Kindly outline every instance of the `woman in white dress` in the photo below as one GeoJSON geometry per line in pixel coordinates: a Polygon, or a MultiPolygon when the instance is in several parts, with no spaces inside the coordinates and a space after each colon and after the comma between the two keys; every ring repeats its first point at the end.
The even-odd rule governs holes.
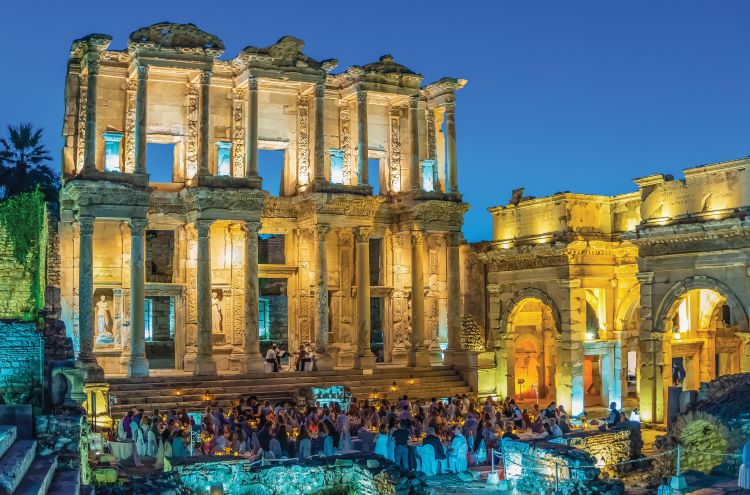
{"type": "Polygon", "coordinates": [[[745,489],[750,489],[750,438],[744,445],[742,455],[742,465],[740,466],[738,484],[739,487],[745,489]]]}

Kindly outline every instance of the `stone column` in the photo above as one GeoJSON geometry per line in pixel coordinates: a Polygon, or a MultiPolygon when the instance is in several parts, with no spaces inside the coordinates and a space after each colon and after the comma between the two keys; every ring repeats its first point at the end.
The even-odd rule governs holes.
{"type": "Polygon", "coordinates": [[[368,168],[369,164],[368,147],[368,134],[367,111],[367,93],[363,90],[357,90],[357,137],[358,141],[357,150],[358,180],[358,185],[364,185],[368,184],[368,168]]]}
{"type": "Polygon", "coordinates": [[[145,323],[144,319],[145,301],[145,232],[148,223],[146,219],[130,219],[128,225],[130,229],[131,253],[130,279],[131,285],[130,300],[130,336],[131,350],[127,365],[128,376],[135,377],[149,376],[149,366],[145,350],[145,323]]]}
{"type": "Polygon", "coordinates": [[[410,189],[413,191],[421,190],[421,179],[419,153],[418,107],[419,101],[419,96],[410,96],[409,117],[410,149],[410,189]]]}
{"type": "Polygon", "coordinates": [[[86,104],[85,129],[85,145],[83,169],[89,171],[96,170],[96,160],[97,156],[96,152],[97,134],[96,116],[97,106],[97,82],[100,65],[98,53],[89,52],[87,56],[89,57],[88,64],[87,86],[88,90],[86,104]]]}
{"type": "Polygon", "coordinates": [[[461,350],[461,313],[460,266],[459,251],[462,237],[460,232],[452,232],[447,234],[447,297],[448,353],[461,350]]]}
{"type": "Polygon", "coordinates": [[[325,224],[319,224],[315,226],[314,234],[315,238],[315,267],[316,277],[315,300],[316,357],[319,369],[331,366],[332,362],[328,353],[329,321],[328,286],[327,241],[327,236],[330,229],[329,225],[325,224]]]}
{"type": "Polygon", "coordinates": [[[139,174],[143,174],[147,173],[146,166],[147,122],[147,101],[148,67],[143,65],[137,65],[137,79],[135,119],[135,154],[134,173],[139,174]]]}
{"type": "Polygon", "coordinates": [[[372,369],[375,364],[375,358],[370,347],[370,327],[371,323],[370,306],[370,278],[369,245],[370,227],[357,227],[354,231],[356,242],[356,252],[357,318],[357,337],[358,349],[355,359],[355,366],[360,369],[372,369]]]}
{"type": "Polygon", "coordinates": [[[210,108],[209,103],[210,83],[212,74],[211,71],[203,71],[200,75],[200,99],[198,149],[198,176],[206,176],[210,175],[208,166],[209,160],[209,124],[210,108]]]}
{"type": "Polygon", "coordinates": [[[244,289],[245,295],[244,318],[244,337],[243,342],[244,354],[243,359],[240,363],[240,372],[263,371],[263,359],[260,352],[259,341],[259,304],[258,235],[260,228],[260,222],[245,222],[244,228],[246,236],[244,258],[244,289]]]}
{"type": "Polygon", "coordinates": [[[80,348],[77,365],[85,371],[85,382],[90,383],[103,381],[104,377],[102,368],[98,365],[96,357],[93,352],[93,345],[94,341],[93,330],[93,240],[94,218],[90,216],[80,216],[78,220],[79,226],[79,269],[78,292],[78,310],[79,338],[80,348]]]}
{"type": "Polygon", "coordinates": [[[456,141],[455,116],[455,102],[448,102],[445,107],[446,150],[449,188],[449,192],[454,193],[458,193],[456,141]]]}
{"type": "Polygon", "coordinates": [[[424,295],[424,235],[421,230],[413,229],[411,239],[412,243],[411,258],[411,299],[412,303],[411,314],[411,348],[409,356],[409,366],[430,366],[430,352],[425,346],[424,295]]]}
{"type": "Polygon", "coordinates": [[[213,358],[213,353],[211,307],[211,277],[210,240],[209,236],[212,220],[196,220],[195,225],[198,234],[197,245],[197,272],[196,276],[197,296],[197,350],[194,371],[195,375],[213,375],[217,373],[216,364],[213,358]]]}
{"type": "MultiPolygon", "coordinates": [[[[249,91],[248,98],[248,108],[247,113],[248,117],[248,121],[246,129],[246,157],[245,176],[249,178],[258,177],[258,80],[254,77],[249,79],[248,84],[249,91]]],[[[257,231],[256,233],[256,243],[257,241],[257,231]]]]}
{"type": "Polygon", "coordinates": [[[315,98],[315,151],[313,169],[313,183],[325,182],[325,155],[324,110],[325,82],[321,82],[316,85],[314,90],[315,98]]]}
{"type": "Polygon", "coordinates": [[[562,322],[561,336],[558,342],[557,359],[558,363],[555,372],[556,397],[558,404],[562,404],[571,415],[576,416],[582,413],[584,409],[583,343],[586,329],[586,302],[584,289],[581,289],[581,279],[561,280],[563,294],[569,295],[566,300],[560,307],[562,322]]]}

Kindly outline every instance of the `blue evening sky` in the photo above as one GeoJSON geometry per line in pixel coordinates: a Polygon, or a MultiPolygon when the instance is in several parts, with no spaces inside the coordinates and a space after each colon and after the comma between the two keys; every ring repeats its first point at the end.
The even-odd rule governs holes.
{"type": "Polygon", "coordinates": [[[457,115],[459,187],[472,208],[466,218],[465,235],[471,241],[491,238],[491,222],[486,207],[507,203],[512,188],[525,187],[528,195],[541,196],[565,190],[587,193],[614,194],[635,190],[630,179],[656,172],[679,174],[681,168],[750,155],[750,1],[649,0],[639,1],[407,1],[180,1],[74,2],[45,0],[5,2],[2,9],[3,74],[0,78],[0,126],[25,120],[45,128],[47,143],[57,159],[60,151],[65,67],[71,40],[96,31],[114,36],[112,48],[122,48],[132,30],[160,21],[191,22],[225,40],[227,58],[236,55],[245,45],[266,46],[287,33],[306,40],[305,53],[318,59],[339,58],[341,66],[370,63],[386,52],[431,81],[446,76],[466,78],[470,83],[459,93],[457,115]]]}

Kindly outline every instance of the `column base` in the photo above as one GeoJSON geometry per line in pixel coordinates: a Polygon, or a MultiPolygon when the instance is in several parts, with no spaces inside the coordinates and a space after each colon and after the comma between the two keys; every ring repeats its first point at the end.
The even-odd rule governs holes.
{"type": "Polygon", "coordinates": [[[315,370],[319,371],[328,370],[333,370],[335,365],[335,359],[331,354],[327,353],[316,353],[314,357],[315,370]]]}
{"type": "Polygon", "coordinates": [[[358,369],[371,369],[375,368],[376,360],[374,355],[371,352],[367,351],[362,354],[355,355],[354,362],[354,367],[358,369]]]}
{"type": "Polygon", "coordinates": [[[84,375],[84,383],[100,383],[104,382],[104,370],[97,362],[95,358],[93,360],[77,361],[76,366],[77,368],[81,369],[84,375]]]}
{"type": "Polygon", "coordinates": [[[238,368],[241,373],[245,373],[264,372],[264,365],[265,361],[263,357],[259,353],[256,355],[244,355],[230,358],[238,363],[238,368]]]}
{"type": "Polygon", "coordinates": [[[145,355],[143,356],[135,356],[131,355],[128,361],[127,366],[127,373],[129,377],[145,377],[149,376],[149,364],[148,360],[145,355]]]}
{"type": "Polygon", "coordinates": [[[431,367],[433,358],[433,352],[427,349],[421,348],[423,349],[418,349],[409,353],[408,366],[411,367],[431,367]]]}
{"type": "Polygon", "coordinates": [[[213,358],[213,356],[197,356],[194,363],[193,375],[218,375],[216,363],[213,358]]]}
{"type": "Polygon", "coordinates": [[[87,415],[95,426],[109,428],[112,426],[112,419],[109,414],[108,405],[109,384],[105,383],[92,384],[84,385],[83,391],[86,396],[86,399],[83,405],[87,412],[87,415]],[[93,394],[94,398],[93,403],[90,399],[93,394]]]}

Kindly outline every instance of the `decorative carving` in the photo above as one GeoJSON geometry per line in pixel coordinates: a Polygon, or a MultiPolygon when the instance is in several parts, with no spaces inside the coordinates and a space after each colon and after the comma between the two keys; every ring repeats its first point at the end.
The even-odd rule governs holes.
{"type": "Polygon", "coordinates": [[[390,184],[390,190],[393,192],[400,192],[401,188],[400,180],[401,174],[401,157],[400,134],[400,108],[395,107],[390,109],[390,168],[389,172],[390,184]]]}
{"type": "Polygon", "coordinates": [[[187,90],[187,127],[185,139],[186,163],[186,178],[190,179],[194,177],[198,170],[198,137],[199,133],[198,129],[199,125],[199,89],[197,85],[189,84],[187,90]]]}
{"type": "Polygon", "coordinates": [[[325,243],[327,239],[327,236],[330,231],[330,226],[326,224],[316,224],[314,231],[315,238],[317,243],[325,243]]]}
{"type": "Polygon", "coordinates": [[[434,110],[430,108],[426,108],[425,112],[426,118],[427,145],[428,159],[433,160],[437,160],[436,141],[435,121],[435,117],[434,110]]]}
{"type": "Polygon", "coordinates": [[[129,51],[148,51],[167,52],[207,56],[212,58],[220,56],[224,50],[224,44],[221,39],[198,28],[193,24],[182,24],[163,22],[139,29],[130,34],[128,45],[129,51]]]}
{"type": "Polygon", "coordinates": [[[353,230],[354,234],[357,243],[365,243],[369,242],[369,240],[372,229],[371,227],[358,227],[353,230]]]}
{"type": "Polygon", "coordinates": [[[344,153],[343,164],[343,180],[344,184],[351,184],[352,169],[351,171],[351,115],[349,102],[345,100],[341,100],[339,103],[340,140],[340,147],[344,153]]]}
{"type": "Polygon", "coordinates": [[[208,237],[209,235],[211,226],[213,222],[212,220],[197,220],[195,223],[195,227],[199,237],[208,237]]]}
{"type": "Polygon", "coordinates": [[[84,165],[86,132],[86,113],[88,89],[87,85],[85,85],[85,79],[81,78],[79,89],[78,102],[77,141],[76,152],[77,150],[76,171],[82,170],[84,165]]]}
{"type": "Polygon", "coordinates": [[[291,36],[284,36],[273,45],[267,47],[261,48],[249,46],[242,50],[238,58],[238,62],[247,65],[254,62],[260,65],[266,65],[270,64],[286,68],[290,67],[298,70],[319,72],[322,71],[327,72],[334,69],[339,62],[334,59],[328,59],[321,61],[317,61],[302,53],[302,49],[305,41],[291,36]]]}
{"type": "Polygon", "coordinates": [[[79,229],[79,233],[81,236],[86,235],[93,235],[94,227],[94,217],[86,216],[80,216],[78,219],[79,229]]]}
{"type": "Polygon", "coordinates": [[[246,102],[248,95],[248,90],[244,88],[238,88],[233,91],[232,137],[233,165],[233,176],[238,177],[244,177],[245,147],[245,114],[246,102]]]}
{"type": "Polygon", "coordinates": [[[297,138],[298,142],[298,179],[300,184],[303,185],[310,183],[310,162],[309,139],[309,97],[305,96],[300,96],[298,104],[298,134],[297,138]]]}
{"type": "Polygon", "coordinates": [[[98,75],[100,68],[100,62],[98,58],[90,55],[88,60],[87,67],[89,76],[94,76],[98,75]]]}
{"type": "Polygon", "coordinates": [[[130,229],[132,236],[144,236],[148,223],[147,219],[137,218],[129,218],[128,221],[128,225],[130,229]]]}
{"type": "Polygon", "coordinates": [[[209,85],[211,81],[212,76],[212,72],[207,70],[205,70],[200,72],[198,81],[200,85],[209,85]]]}
{"type": "Polygon", "coordinates": [[[136,123],[136,104],[138,80],[134,76],[126,79],[125,85],[126,93],[125,118],[124,147],[124,171],[131,174],[135,168],[135,145],[136,123]]]}
{"type": "Polygon", "coordinates": [[[258,89],[258,80],[256,77],[252,77],[248,79],[248,89],[251,91],[257,91],[258,89]]]}

